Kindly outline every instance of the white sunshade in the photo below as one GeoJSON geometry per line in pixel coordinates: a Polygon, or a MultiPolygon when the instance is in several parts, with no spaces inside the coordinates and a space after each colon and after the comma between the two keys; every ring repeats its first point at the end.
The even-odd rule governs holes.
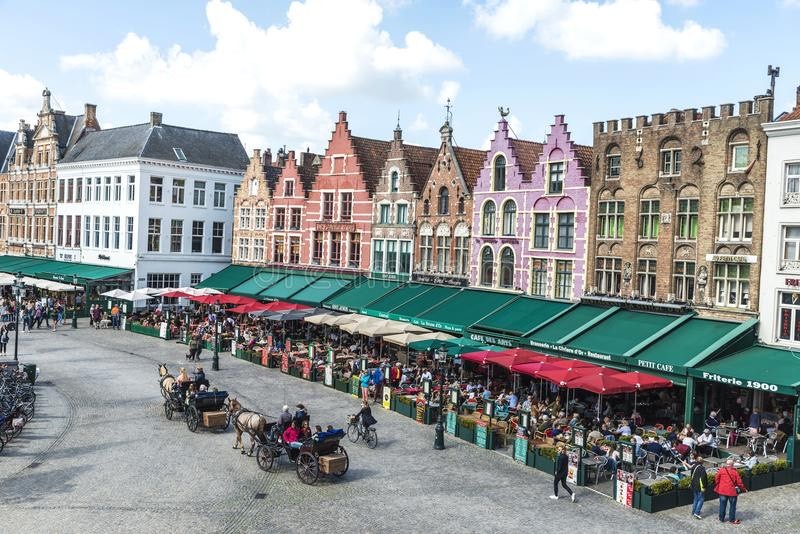
{"type": "Polygon", "coordinates": [[[373,318],[358,314],[345,314],[347,315],[332,316],[328,319],[327,319],[322,323],[331,326],[338,326],[342,327],[344,325],[363,322],[373,318]]]}
{"type": "Polygon", "coordinates": [[[359,323],[353,332],[371,337],[397,334],[404,333],[419,333],[430,332],[427,329],[406,323],[390,320],[379,320],[359,323]]]}
{"type": "Polygon", "coordinates": [[[112,298],[122,298],[129,295],[129,293],[121,289],[118,288],[101,293],[101,296],[112,298]]]}
{"type": "Polygon", "coordinates": [[[338,317],[337,315],[333,315],[328,313],[323,313],[319,314],[313,315],[303,318],[305,322],[316,325],[324,324],[324,321],[333,318],[338,317]]]}
{"type": "Polygon", "coordinates": [[[397,345],[406,346],[413,342],[418,341],[424,339],[421,334],[405,333],[398,334],[388,335],[382,338],[385,341],[397,345]]]}
{"type": "Polygon", "coordinates": [[[0,286],[12,285],[15,281],[16,277],[11,274],[7,273],[0,273],[0,286]]]}

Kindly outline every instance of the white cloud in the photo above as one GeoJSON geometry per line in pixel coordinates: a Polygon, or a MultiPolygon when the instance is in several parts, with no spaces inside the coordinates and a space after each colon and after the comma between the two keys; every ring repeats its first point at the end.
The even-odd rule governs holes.
{"type": "Polygon", "coordinates": [[[667,4],[683,7],[693,7],[697,6],[700,2],[700,0],[667,0],[667,4]]]}
{"type": "Polygon", "coordinates": [[[445,80],[441,85],[438,96],[437,101],[440,105],[445,105],[449,99],[452,103],[456,98],[460,89],[460,85],[458,82],[451,80],[445,80]]]}
{"type": "Polygon", "coordinates": [[[783,6],[792,8],[795,7],[800,7],[800,0],[782,0],[782,2],[783,6]]]}
{"type": "Polygon", "coordinates": [[[415,118],[413,123],[410,125],[409,130],[414,131],[423,131],[428,129],[429,125],[425,117],[422,113],[418,113],[415,118]]]}
{"type": "Polygon", "coordinates": [[[534,3],[523,0],[491,0],[473,7],[476,23],[494,37],[516,39],[532,32],[537,42],[546,48],[563,52],[571,59],[618,59],[651,60],[671,59],[690,60],[710,58],[719,54],[725,46],[725,38],[720,30],[704,27],[692,20],[686,20],[681,27],[668,26],[663,20],[660,2],[656,0],[611,0],[602,3],[584,0],[540,0],[534,3]]]}
{"type": "Polygon", "coordinates": [[[402,45],[395,45],[387,32],[381,29],[383,10],[375,0],[316,0],[294,1],[288,7],[285,24],[261,28],[226,1],[210,0],[206,6],[206,14],[215,45],[211,50],[183,50],[178,43],[162,51],[145,36],[129,33],[113,51],[61,57],[63,69],[94,71],[93,79],[106,99],[154,105],[190,105],[216,110],[223,128],[238,132],[247,139],[249,147],[265,143],[276,145],[295,143],[321,150],[330,134],[334,115],[321,105],[321,99],[345,94],[398,99],[432,99],[430,83],[438,83],[437,78],[462,69],[462,63],[454,53],[417,31],[410,31],[404,36],[402,45]]]}
{"type": "Polygon", "coordinates": [[[44,84],[28,74],[13,74],[0,68],[0,129],[10,131],[17,131],[20,118],[30,122],[41,107],[41,94],[44,88],[44,84]]]}

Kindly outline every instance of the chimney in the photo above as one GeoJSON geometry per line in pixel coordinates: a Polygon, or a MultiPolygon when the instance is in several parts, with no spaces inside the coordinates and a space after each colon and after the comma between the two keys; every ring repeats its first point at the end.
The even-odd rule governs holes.
{"type": "Polygon", "coordinates": [[[272,163],[272,156],[271,149],[267,148],[264,154],[264,161],[265,165],[271,165],[272,163]]]}
{"type": "Polygon", "coordinates": [[[162,113],[156,112],[150,112],[150,119],[149,123],[151,127],[161,126],[162,124],[162,113]]]}
{"type": "Polygon", "coordinates": [[[800,86],[798,86],[796,90],[796,105],[800,107],[800,86]]]}
{"type": "Polygon", "coordinates": [[[339,113],[339,117],[338,122],[342,123],[347,122],[347,115],[346,111],[340,111],[339,113]]]}
{"type": "Polygon", "coordinates": [[[253,154],[251,158],[251,162],[253,161],[257,161],[261,162],[261,150],[257,148],[253,149],[253,154]]]}
{"type": "Polygon", "coordinates": [[[85,103],[84,118],[84,122],[85,128],[90,129],[98,129],[97,119],[96,114],[96,104],[85,103]]]}

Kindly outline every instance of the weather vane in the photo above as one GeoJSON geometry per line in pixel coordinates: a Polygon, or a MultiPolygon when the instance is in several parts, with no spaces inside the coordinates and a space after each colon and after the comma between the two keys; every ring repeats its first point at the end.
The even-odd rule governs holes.
{"type": "Polygon", "coordinates": [[[451,123],[452,117],[451,107],[452,109],[450,97],[448,98],[446,102],[446,121],[449,125],[450,121],[451,123]]]}
{"type": "Polygon", "coordinates": [[[498,110],[502,119],[504,119],[510,114],[510,110],[507,106],[505,109],[502,106],[498,106],[498,110]]]}
{"type": "Polygon", "coordinates": [[[771,78],[770,84],[770,88],[768,91],[769,96],[774,96],[775,83],[775,79],[780,76],[780,66],[774,67],[772,65],[768,65],[767,75],[771,78]]]}

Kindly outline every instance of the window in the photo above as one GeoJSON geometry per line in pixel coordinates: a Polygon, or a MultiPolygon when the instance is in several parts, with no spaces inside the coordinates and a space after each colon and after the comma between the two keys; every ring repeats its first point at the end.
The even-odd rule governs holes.
{"type": "Polygon", "coordinates": [[[334,206],[333,193],[322,193],[322,220],[329,221],[333,220],[333,214],[334,206]]]}
{"type": "Polygon", "coordinates": [[[607,170],[608,178],[613,179],[619,178],[621,170],[621,156],[617,148],[611,150],[607,156],[607,170]]]}
{"type": "Polygon", "coordinates": [[[111,194],[112,188],[111,177],[105,177],[104,180],[104,201],[108,202],[111,201],[111,194]]]}
{"type": "Polygon", "coordinates": [[[469,271],[469,237],[465,236],[460,236],[455,238],[455,274],[460,275],[466,275],[469,271]]]}
{"type": "Polygon", "coordinates": [[[402,274],[410,275],[411,271],[411,241],[400,241],[399,263],[398,268],[399,273],[402,274]]]}
{"type": "Polygon", "coordinates": [[[372,270],[375,272],[384,272],[384,240],[374,240],[373,243],[373,259],[372,270]]]}
{"type": "Polygon", "coordinates": [[[563,190],[564,166],[564,162],[553,162],[548,164],[548,174],[549,178],[548,183],[548,194],[561,194],[563,190]]]}
{"type": "Polygon", "coordinates": [[[731,171],[742,171],[746,169],[749,163],[749,148],[747,144],[731,144],[731,171]]]}
{"type": "Polygon", "coordinates": [[[202,273],[191,273],[190,276],[190,286],[193,286],[199,284],[202,280],[202,273]]]}
{"type": "Polygon", "coordinates": [[[64,202],[65,200],[65,180],[61,179],[62,180],[58,180],[58,201],[60,202],[64,202]]]}
{"type": "Polygon", "coordinates": [[[502,155],[498,155],[495,159],[493,169],[493,184],[492,191],[504,191],[506,187],[506,158],[502,155]]]}
{"type": "Polygon", "coordinates": [[[180,287],[180,273],[147,273],[147,287],[158,289],[180,287]]]}
{"type": "Polygon", "coordinates": [[[550,217],[548,213],[536,213],[534,216],[534,248],[541,249],[549,249],[549,219],[550,217]]]}
{"type": "Polygon", "coordinates": [[[185,201],[185,179],[173,179],[172,198],[172,204],[183,205],[185,201]]]}
{"type": "Polygon", "coordinates": [[[666,148],[661,150],[661,175],[670,176],[680,175],[681,171],[682,152],[680,148],[666,148]]]}
{"type": "Polygon", "coordinates": [[[493,282],[493,277],[494,257],[493,250],[489,247],[485,247],[481,254],[480,280],[479,283],[483,286],[491,287],[493,282]]]}
{"type": "Polygon", "coordinates": [[[449,190],[444,186],[440,188],[438,196],[438,215],[445,215],[449,214],[449,190]]]}
{"type": "Polygon", "coordinates": [[[791,199],[791,197],[797,197],[800,192],[800,163],[788,163],[785,167],[784,192],[784,204],[790,201],[797,202],[797,199],[791,199]]]}
{"type": "MultiPolygon", "coordinates": [[[[133,250],[134,223],[134,217],[126,217],[126,250],[133,250]]],[[[87,224],[88,222],[88,216],[87,218],[87,224]]],[[[88,236],[87,238],[87,244],[88,242],[88,236]]]]}
{"type": "Polygon", "coordinates": [[[458,197],[458,214],[461,215],[465,214],[465,200],[463,196],[458,197]]]}
{"type": "MultiPolygon", "coordinates": [[[[76,178],[75,198],[75,202],[82,202],[83,190],[83,178],[76,178]]],[[[4,200],[4,198],[0,198],[0,200],[4,200]]],[[[3,197],[5,196],[3,193],[3,197]]]]}
{"type": "Polygon", "coordinates": [[[279,235],[274,236],[272,261],[276,263],[284,263],[285,257],[285,243],[284,236],[279,235]]]}
{"type": "Polygon", "coordinates": [[[177,147],[173,147],[173,150],[176,157],[179,161],[187,161],[187,159],[184,152],[182,148],[177,147]]]}
{"type": "MultiPolygon", "coordinates": [[[[127,201],[135,201],[135,176],[128,176],[127,195],[127,201]]],[[[90,198],[89,191],[87,188],[87,197],[88,195],[90,198]]],[[[91,200],[89,197],[87,200],[91,200]]]]}
{"type": "Polygon", "coordinates": [[[390,181],[390,192],[398,192],[399,190],[399,175],[397,171],[393,171],[391,172],[390,181]]]}
{"type": "Polygon", "coordinates": [[[114,201],[121,201],[122,197],[122,176],[114,176],[114,201]]]}
{"type": "Polygon", "coordinates": [[[392,273],[396,273],[397,269],[397,241],[393,240],[386,241],[386,272],[392,273]]]}
{"type": "MultiPolygon", "coordinates": [[[[75,239],[74,246],[78,248],[81,244],[81,216],[76,214],[75,218],[75,222],[74,226],[75,232],[75,236],[74,234],[75,239]]],[[[2,233],[4,225],[2,219],[0,219],[0,237],[2,237],[2,233]]]]}
{"type": "Polygon", "coordinates": [[[508,200],[503,204],[502,225],[502,232],[504,236],[514,236],[516,233],[516,203],[512,200],[508,200]]]}
{"type": "Polygon", "coordinates": [[[289,261],[289,263],[294,264],[300,264],[300,236],[290,236],[289,261]]]}
{"type": "Polygon", "coordinates": [[[251,225],[251,220],[250,222],[251,214],[251,208],[241,207],[239,211],[239,225],[240,229],[249,229],[251,225]]]}
{"type": "Polygon", "coordinates": [[[447,272],[450,266],[450,258],[451,236],[437,236],[437,271],[441,273],[447,272]]]}
{"type": "Polygon", "coordinates": [[[557,248],[560,250],[571,250],[574,245],[574,213],[558,213],[558,231],[557,248]]]}
{"type": "Polygon", "coordinates": [[[226,184],[217,182],[214,185],[214,189],[213,206],[216,208],[225,208],[226,202],[226,184]]]}
{"type": "Polygon", "coordinates": [[[206,202],[206,181],[194,181],[193,200],[193,205],[201,207],[205,206],[206,202]]]}
{"type": "Polygon", "coordinates": [[[572,295],[572,276],[573,272],[572,265],[572,261],[564,260],[556,260],[555,265],[555,298],[560,299],[570,299],[572,295]]]}
{"type": "Polygon", "coordinates": [[[111,221],[109,216],[103,216],[103,248],[107,249],[110,248],[110,232],[111,230],[110,225],[111,221]]]}
{"type": "Polygon", "coordinates": [[[257,178],[253,178],[250,182],[250,188],[249,192],[250,196],[257,196],[258,194],[259,186],[259,182],[257,178]]]}
{"type": "MultiPolygon", "coordinates": [[[[150,185],[149,198],[150,202],[154,202],[159,203],[163,202],[163,177],[156,177],[150,176],[150,185]]],[[[99,200],[99,193],[96,198],[99,200]]],[[[129,187],[129,193],[130,191],[130,185],[129,187]]]]}
{"type": "Polygon", "coordinates": [[[624,201],[601,201],[598,205],[598,237],[612,239],[620,239],[623,237],[624,225],[624,201]]]}
{"type": "Polygon", "coordinates": [[[101,226],[101,216],[94,216],[94,248],[100,248],[101,226]]]}
{"type": "Polygon", "coordinates": [[[148,221],[148,237],[147,252],[160,252],[160,246],[161,219],[155,218],[150,218],[148,221]]]}
{"type": "Polygon", "coordinates": [[[719,240],[735,242],[742,241],[749,241],[752,239],[753,227],[753,197],[730,197],[728,198],[720,198],[718,202],[718,236],[719,240]]]}
{"type": "Polygon", "coordinates": [[[71,203],[73,202],[74,194],[74,180],[72,179],[68,179],[66,183],[66,202],[71,203]]]}
{"type": "Polygon", "coordinates": [[[193,221],[192,224],[191,253],[203,253],[204,228],[204,221],[193,221]]]}
{"type": "Polygon", "coordinates": [[[694,301],[695,283],[695,262],[691,261],[675,261],[674,266],[673,280],[674,282],[673,290],[676,300],[686,302],[694,301]]]}
{"type": "Polygon", "coordinates": [[[266,208],[255,208],[255,212],[254,229],[258,230],[262,230],[266,228],[266,208]]]}
{"type": "Polygon", "coordinates": [[[183,220],[178,220],[175,219],[171,220],[170,241],[170,253],[181,253],[182,251],[183,220]]]}
{"type": "MultiPolygon", "coordinates": [[[[72,216],[66,216],[65,241],[65,246],[70,247],[72,246],[72,242],[73,228],[72,226],[73,218],[72,216]]],[[[60,222],[59,225],[60,228],[60,222]]],[[[0,223],[1,225],[1,220],[0,223]]]]}
{"type": "Polygon", "coordinates": [[[249,238],[239,238],[238,256],[240,260],[249,260],[249,238]]]}
{"type": "Polygon", "coordinates": [[[379,224],[388,224],[390,221],[390,204],[380,204],[379,207],[379,224]]]}
{"type": "Polygon", "coordinates": [[[781,260],[780,270],[784,270],[788,268],[793,264],[797,265],[800,260],[800,226],[785,226],[783,229],[782,236],[783,242],[781,260]]]}
{"type": "Polygon", "coordinates": [[[622,262],[621,258],[607,257],[596,257],[596,267],[595,276],[598,291],[603,294],[612,295],[619,294],[621,287],[621,280],[622,262]]]}
{"type": "Polygon", "coordinates": [[[286,180],[284,183],[284,196],[287,197],[293,197],[294,195],[294,180],[286,180]]]}
{"type": "Polygon", "coordinates": [[[514,254],[511,248],[506,247],[502,250],[500,260],[500,275],[499,284],[500,288],[511,289],[514,287],[514,271],[515,267],[514,262],[514,254]]]}
{"type": "Polygon", "coordinates": [[[397,224],[407,224],[408,220],[407,221],[408,205],[401,203],[396,205],[396,220],[397,224]]]}
{"type": "Polygon", "coordinates": [[[253,246],[253,261],[263,261],[264,257],[265,239],[261,238],[255,238],[253,246]]]}
{"type": "Polygon", "coordinates": [[[357,268],[360,266],[361,252],[360,233],[355,233],[350,233],[349,260],[349,268],[357,268]]]}
{"type": "Polygon", "coordinates": [[[351,192],[340,193],[340,221],[350,222],[352,219],[353,193],[351,192]]]}
{"type": "Polygon", "coordinates": [[[729,264],[721,263],[715,265],[716,297],[716,301],[717,305],[725,307],[747,308],[749,303],[749,285],[750,268],[749,264],[729,264]]]}
{"type": "MultiPolygon", "coordinates": [[[[88,202],[92,201],[93,197],[92,192],[93,192],[92,181],[92,177],[87,177],[86,180],[85,198],[87,202],[88,202]]],[[[16,195],[11,195],[14,196],[16,195]]]]}
{"type": "Polygon", "coordinates": [[[216,221],[212,223],[212,254],[222,254],[223,252],[224,226],[224,222],[216,221]]]}
{"type": "MultiPolygon", "coordinates": [[[[101,193],[102,187],[101,183],[102,179],[101,177],[95,177],[95,181],[94,179],[95,185],[95,194],[94,192],[95,197],[95,201],[101,201],[101,193]]],[[[159,185],[159,199],[161,194],[161,189],[159,185]]]]}
{"type": "Polygon", "coordinates": [[[120,246],[121,221],[121,219],[119,216],[114,216],[113,221],[114,228],[113,247],[114,249],[119,250],[120,246]]]}
{"type": "MultiPolygon", "coordinates": [[[[86,216],[84,220],[84,241],[86,246],[90,246],[91,240],[91,216],[86,216]]],[[[12,231],[12,235],[16,235],[17,232],[12,231]]]]}
{"type": "Polygon", "coordinates": [[[660,218],[660,200],[642,200],[640,203],[640,237],[644,239],[657,239],[659,234],[660,218]]]}
{"type": "Polygon", "coordinates": [[[677,221],[678,225],[677,229],[678,239],[693,240],[697,239],[698,225],[698,213],[699,199],[679,199],[678,204],[677,221]]]}
{"type": "Polygon", "coordinates": [[[800,293],[779,292],[779,300],[777,330],[777,337],[782,340],[795,342],[800,341],[800,293]]]}
{"type": "Polygon", "coordinates": [[[532,258],[531,263],[531,295],[538,296],[546,296],[547,288],[547,259],[532,258]]]}
{"type": "Polygon", "coordinates": [[[341,232],[330,232],[330,252],[329,265],[334,266],[339,266],[341,263],[342,235],[341,232]]]}
{"type": "Polygon", "coordinates": [[[482,235],[491,236],[495,234],[495,221],[496,207],[493,201],[489,200],[484,204],[482,220],[482,235]]]}
{"type": "Polygon", "coordinates": [[[286,213],[285,208],[276,208],[275,214],[274,227],[277,230],[282,230],[285,228],[286,220],[286,213]]]}
{"type": "Polygon", "coordinates": [[[318,265],[322,263],[323,251],[323,236],[322,232],[314,232],[312,239],[312,264],[316,264],[318,265]]]}
{"type": "Polygon", "coordinates": [[[300,230],[301,224],[301,208],[291,208],[290,213],[290,230],[300,230]]]}
{"type": "Polygon", "coordinates": [[[60,214],[57,219],[58,221],[57,244],[59,246],[63,246],[63,233],[64,217],[60,214]]]}
{"type": "Polygon", "coordinates": [[[433,247],[432,243],[433,237],[429,234],[424,236],[420,236],[420,251],[421,267],[423,271],[430,271],[432,268],[432,259],[433,247]]]}
{"type": "Polygon", "coordinates": [[[650,259],[639,259],[637,265],[637,271],[638,289],[641,297],[646,298],[651,298],[655,297],[656,291],[656,260],[650,259]]]}
{"type": "Polygon", "coordinates": [[[430,203],[428,199],[423,200],[423,215],[428,216],[430,213],[430,203]]]}

